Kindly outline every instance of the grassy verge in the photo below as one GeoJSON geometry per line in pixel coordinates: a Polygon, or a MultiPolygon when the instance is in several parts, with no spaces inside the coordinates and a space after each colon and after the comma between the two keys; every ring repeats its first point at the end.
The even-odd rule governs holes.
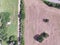
{"type": "Polygon", "coordinates": [[[54,7],[60,9],[60,4],[58,3],[51,2],[44,0],[43,1],[44,3],[51,7],[54,7]]]}
{"type": "Polygon", "coordinates": [[[21,45],[24,45],[24,22],[25,16],[24,5],[24,0],[19,1],[21,2],[20,9],[20,23],[22,24],[20,24],[22,36],[21,37],[21,45]]]}

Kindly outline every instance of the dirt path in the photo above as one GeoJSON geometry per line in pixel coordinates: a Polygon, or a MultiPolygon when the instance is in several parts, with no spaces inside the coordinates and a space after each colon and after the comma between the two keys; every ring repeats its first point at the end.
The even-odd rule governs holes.
{"type": "MultiPolygon", "coordinates": [[[[20,45],[19,36],[19,23],[20,25],[19,19],[21,18],[18,17],[18,30],[17,28],[18,34],[17,33],[18,41],[18,45],[20,45]]],[[[18,0],[18,16],[20,14],[20,0],[18,0]]]]}
{"type": "Polygon", "coordinates": [[[58,9],[49,7],[42,2],[43,1],[37,0],[32,0],[34,1],[30,0],[24,0],[25,6],[25,11],[26,15],[25,20],[25,28],[24,33],[25,45],[60,45],[60,35],[59,37],[60,33],[60,10],[58,9]],[[33,39],[34,35],[42,33],[43,32],[47,32],[49,35],[49,37],[45,39],[42,43],[40,43],[35,40],[34,41],[34,37],[33,39]],[[49,19],[49,22],[45,23],[44,21],[43,23],[43,19],[47,19],[45,18],[49,19]]]}

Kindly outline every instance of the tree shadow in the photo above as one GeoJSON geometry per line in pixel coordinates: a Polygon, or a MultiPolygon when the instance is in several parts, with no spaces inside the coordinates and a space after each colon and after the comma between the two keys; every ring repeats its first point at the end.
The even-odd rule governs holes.
{"type": "Polygon", "coordinates": [[[34,37],[35,40],[41,43],[45,38],[49,37],[49,36],[46,32],[42,32],[40,35],[38,34],[37,33],[34,37]]]}
{"type": "Polygon", "coordinates": [[[36,34],[34,37],[35,40],[38,40],[39,34],[36,34]]]}

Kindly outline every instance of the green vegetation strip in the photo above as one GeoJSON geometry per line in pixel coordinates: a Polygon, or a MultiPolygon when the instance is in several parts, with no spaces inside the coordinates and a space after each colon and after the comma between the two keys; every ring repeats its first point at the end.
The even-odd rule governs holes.
{"type": "Polygon", "coordinates": [[[20,23],[22,24],[20,24],[22,36],[21,37],[21,45],[24,45],[24,22],[25,16],[24,5],[24,0],[19,1],[21,2],[20,7],[20,23]]]}
{"type": "Polygon", "coordinates": [[[0,23],[1,21],[0,32],[0,39],[3,43],[4,40],[7,44],[11,44],[9,43],[14,42],[14,45],[17,45],[17,40],[16,40],[14,35],[11,35],[8,39],[7,28],[7,22],[11,21],[10,20],[9,16],[10,18],[10,13],[8,12],[1,12],[0,15],[0,21],[1,19],[0,23]]]}
{"type": "Polygon", "coordinates": [[[60,9],[60,4],[58,3],[51,2],[44,0],[43,1],[44,3],[51,7],[54,7],[60,9]]]}
{"type": "Polygon", "coordinates": [[[12,42],[13,41],[16,42],[16,44],[13,45],[17,45],[17,34],[18,34],[17,28],[18,26],[17,23],[18,23],[18,0],[0,0],[0,41],[2,39],[2,45],[9,45],[11,41],[12,42]],[[1,17],[3,17],[1,18],[1,17]],[[4,37],[2,38],[2,37],[4,37]],[[9,24],[10,23],[10,24],[9,24]],[[9,44],[8,43],[9,43],[9,44]]]}

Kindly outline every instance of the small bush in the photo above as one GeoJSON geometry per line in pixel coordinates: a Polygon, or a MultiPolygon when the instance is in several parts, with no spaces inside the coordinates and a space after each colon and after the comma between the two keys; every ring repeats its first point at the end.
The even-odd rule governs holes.
{"type": "Polygon", "coordinates": [[[43,37],[43,38],[47,38],[49,35],[46,33],[44,32],[39,35],[43,37]]]}
{"type": "Polygon", "coordinates": [[[39,35],[40,34],[38,34],[34,36],[34,39],[41,43],[44,39],[45,37],[46,39],[49,35],[46,33],[44,32],[39,35]]]}
{"type": "Polygon", "coordinates": [[[12,34],[9,38],[10,41],[14,41],[15,40],[15,36],[13,35],[12,34]]]}
{"type": "Polygon", "coordinates": [[[14,42],[14,45],[17,45],[17,40],[16,40],[14,35],[11,35],[8,40],[7,43],[9,44],[14,42]]]}
{"type": "Polygon", "coordinates": [[[44,39],[41,35],[38,34],[34,36],[34,39],[41,43],[44,39]]]}
{"type": "Polygon", "coordinates": [[[20,9],[20,16],[22,17],[20,17],[23,21],[25,17],[24,6],[23,0],[19,1],[21,2],[20,9]]]}

